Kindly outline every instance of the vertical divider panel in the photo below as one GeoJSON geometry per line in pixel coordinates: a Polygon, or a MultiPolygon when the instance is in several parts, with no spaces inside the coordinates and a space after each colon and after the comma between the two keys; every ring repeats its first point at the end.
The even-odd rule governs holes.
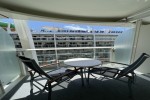
{"type": "Polygon", "coordinates": [[[16,56],[16,50],[13,39],[12,39],[8,33],[1,28],[0,29],[0,79],[2,83],[3,86],[9,83],[21,73],[19,65],[18,58],[16,56]]]}
{"type": "Polygon", "coordinates": [[[115,58],[114,56],[114,61],[122,63],[130,64],[131,62],[132,53],[134,40],[135,33],[134,29],[135,31],[134,27],[133,29],[128,29],[130,30],[125,31],[116,38],[114,45],[115,53],[114,51],[115,58]]]}

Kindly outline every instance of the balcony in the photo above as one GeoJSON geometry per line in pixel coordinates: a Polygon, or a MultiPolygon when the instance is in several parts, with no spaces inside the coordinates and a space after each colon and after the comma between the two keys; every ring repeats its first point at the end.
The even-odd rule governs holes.
{"type": "MultiPolygon", "coordinates": [[[[133,46],[134,46],[133,42],[134,38],[133,33],[135,32],[130,31],[116,40],[114,36],[110,39],[111,38],[97,35],[92,35],[88,36],[87,34],[83,36],[83,35],[78,34],[78,36],[73,34],[69,35],[65,34],[52,34],[51,36],[52,38],[40,36],[36,36],[34,35],[33,39],[35,47],[34,49],[18,49],[17,54],[22,55],[29,56],[37,59],[38,64],[43,66],[47,65],[56,60],[63,62],[58,66],[51,66],[42,69],[46,71],[63,67],[69,67],[64,65],[63,61],[67,59],[74,58],[92,58],[97,59],[101,61],[109,61],[111,60],[122,61],[126,63],[131,63],[133,57],[134,61],[138,54],[134,50],[133,46]],[[130,58],[126,60],[125,58],[130,58]]],[[[68,82],[64,82],[58,86],[53,89],[52,100],[68,100],[72,99],[85,100],[97,99],[98,98],[107,100],[112,99],[121,99],[128,100],[128,94],[127,96],[128,91],[126,85],[111,79],[107,79],[101,82],[99,76],[95,76],[99,78],[96,80],[91,75],[90,82],[90,86],[85,83],[85,87],[81,87],[80,75],[78,75],[68,82]]],[[[26,73],[26,69],[18,59],[16,56],[16,51],[12,39],[7,35],[4,39],[2,35],[0,41],[3,45],[1,52],[2,58],[5,58],[1,63],[7,67],[1,67],[6,69],[1,70],[2,75],[5,75],[1,78],[0,91],[2,95],[11,90],[10,95],[6,94],[3,99],[5,100],[12,99],[31,99],[30,90],[30,86],[28,74],[26,73]],[[15,83],[18,84],[18,87],[12,88],[15,83]]],[[[137,69],[137,84],[134,85],[134,96],[136,100],[140,100],[143,99],[148,100],[150,91],[147,87],[149,84],[147,77],[149,74],[145,72],[147,68],[137,69]],[[143,89],[143,93],[139,92],[143,89]],[[146,73],[139,72],[141,71],[146,73]]],[[[45,93],[40,93],[33,96],[33,100],[39,100],[47,98],[47,92],[43,92],[45,93]]],[[[45,79],[39,79],[37,80],[43,84],[45,83],[45,79]]],[[[13,41],[18,45],[21,45],[17,38],[17,41],[13,41]]],[[[146,65],[150,65],[147,61],[145,65],[141,67],[147,67],[146,65]]],[[[139,46],[146,46],[138,44],[137,45],[136,51],[139,46]]],[[[40,90],[35,88],[34,93],[40,90]]],[[[7,33],[4,32],[6,36],[7,33]]],[[[146,47],[142,48],[143,49],[146,47]]]]}

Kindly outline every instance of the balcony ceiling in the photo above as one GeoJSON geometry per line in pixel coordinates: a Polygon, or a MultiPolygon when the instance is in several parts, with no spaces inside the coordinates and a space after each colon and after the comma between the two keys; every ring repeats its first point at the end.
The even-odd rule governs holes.
{"type": "Polygon", "coordinates": [[[119,21],[124,18],[126,18],[133,15],[143,11],[150,8],[150,0],[0,0],[0,16],[5,15],[2,17],[6,16],[14,18],[30,19],[37,18],[57,19],[67,20],[82,21],[86,21],[105,22],[114,22],[119,21]]]}

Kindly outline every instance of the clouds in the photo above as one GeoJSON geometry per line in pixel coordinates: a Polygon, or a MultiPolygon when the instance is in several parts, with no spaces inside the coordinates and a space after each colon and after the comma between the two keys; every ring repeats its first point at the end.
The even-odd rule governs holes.
{"type": "Polygon", "coordinates": [[[61,28],[55,27],[47,26],[43,26],[42,29],[51,30],[59,30],[61,28]]]}
{"type": "Polygon", "coordinates": [[[80,26],[73,24],[69,25],[68,27],[68,25],[63,27],[66,29],[73,30],[84,30],[84,31],[88,29],[86,28],[84,28],[80,26]]]}

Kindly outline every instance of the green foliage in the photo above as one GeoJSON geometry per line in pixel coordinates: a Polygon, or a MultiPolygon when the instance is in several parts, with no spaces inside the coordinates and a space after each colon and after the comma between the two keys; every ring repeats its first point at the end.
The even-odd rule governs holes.
{"type": "MultiPolygon", "coordinates": [[[[8,23],[6,23],[0,22],[0,27],[8,27],[8,23]]],[[[14,24],[10,24],[10,28],[15,28],[14,24]]]]}
{"type": "Polygon", "coordinates": [[[10,28],[15,28],[14,24],[12,24],[11,23],[10,28]]]}
{"type": "Polygon", "coordinates": [[[9,25],[6,23],[0,22],[0,27],[7,27],[9,25]]]}

